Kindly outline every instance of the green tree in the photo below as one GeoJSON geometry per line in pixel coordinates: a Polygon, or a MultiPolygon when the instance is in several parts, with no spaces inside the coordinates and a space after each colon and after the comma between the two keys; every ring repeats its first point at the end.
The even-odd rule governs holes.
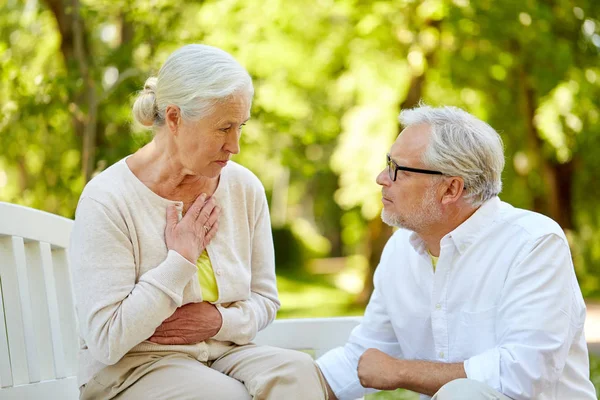
{"type": "Polygon", "coordinates": [[[34,1],[0,0],[0,199],[26,205],[72,217],[82,186],[96,173],[134,150],[151,137],[131,125],[130,109],[132,96],[175,48],[194,41],[219,46],[235,55],[249,70],[257,86],[252,119],[242,137],[242,152],[236,159],[256,172],[268,190],[275,227],[292,230],[311,254],[337,256],[358,255],[369,267],[359,302],[365,303],[371,293],[370,277],[391,230],[380,222],[380,190],[373,180],[383,166],[383,157],[399,131],[397,113],[422,99],[431,104],[452,104],[464,107],[500,130],[506,145],[507,162],[503,198],[516,205],[540,211],[553,217],[567,230],[585,293],[599,293],[600,223],[595,182],[599,165],[594,153],[599,147],[599,89],[600,4],[592,0],[582,0],[575,5],[569,0],[505,0],[501,7],[490,0],[390,0],[382,1],[324,0],[316,2],[213,0],[180,4],[169,0],[146,1],[56,0],[34,1]]]}

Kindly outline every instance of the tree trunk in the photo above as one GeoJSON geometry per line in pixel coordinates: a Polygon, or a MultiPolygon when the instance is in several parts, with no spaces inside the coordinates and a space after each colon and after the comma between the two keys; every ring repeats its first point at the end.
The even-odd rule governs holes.
{"type": "Polygon", "coordinates": [[[393,232],[392,228],[386,224],[380,218],[376,218],[368,222],[368,232],[369,248],[367,249],[368,257],[368,270],[364,278],[364,283],[362,291],[360,292],[355,301],[356,304],[363,306],[367,304],[374,289],[373,276],[378,264],[385,245],[393,232]]]}
{"type": "Polygon", "coordinates": [[[550,214],[561,227],[566,230],[570,230],[574,229],[573,214],[573,200],[572,185],[575,166],[575,160],[572,159],[567,162],[562,164],[556,163],[551,164],[551,176],[554,181],[555,197],[550,199],[550,214]]]}
{"type": "Polygon", "coordinates": [[[542,213],[553,219],[564,229],[573,229],[572,180],[574,169],[574,160],[561,164],[547,159],[543,153],[543,143],[538,130],[534,123],[535,112],[537,105],[535,93],[529,82],[525,67],[521,65],[520,74],[520,84],[523,101],[523,111],[527,129],[528,145],[536,158],[536,163],[540,168],[546,191],[539,191],[533,190],[533,206],[535,211],[542,213]]]}
{"type": "Polygon", "coordinates": [[[81,17],[79,0],[71,0],[70,5],[64,0],[46,0],[47,5],[53,13],[56,20],[61,37],[61,50],[68,75],[74,83],[80,78],[84,81],[83,88],[79,89],[73,86],[69,92],[70,100],[73,116],[73,124],[76,135],[82,139],[82,174],[86,182],[91,178],[95,165],[96,127],[98,111],[98,95],[96,89],[96,83],[91,72],[91,59],[87,37],[81,17]]]}
{"type": "MultiPolygon", "coordinates": [[[[385,245],[393,233],[393,229],[377,217],[368,223],[368,229],[369,245],[367,249],[368,264],[369,268],[365,275],[364,280],[363,289],[356,298],[355,303],[362,306],[367,304],[374,289],[373,276],[378,264],[385,245]]],[[[425,72],[420,75],[413,75],[410,82],[409,88],[404,100],[400,105],[400,110],[416,107],[421,100],[423,93],[423,89],[425,82],[425,72]]],[[[428,66],[433,65],[435,61],[435,57],[436,47],[425,54],[426,61],[428,66]]],[[[425,25],[440,30],[441,21],[428,21],[425,25]]]]}

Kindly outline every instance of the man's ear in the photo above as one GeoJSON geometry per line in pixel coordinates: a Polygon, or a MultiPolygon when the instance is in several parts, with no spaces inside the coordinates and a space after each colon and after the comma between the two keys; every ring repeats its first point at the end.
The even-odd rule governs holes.
{"type": "Polygon", "coordinates": [[[443,205],[448,205],[457,202],[461,197],[464,192],[464,187],[465,187],[463,178],[459,177],[447,177],[442,187],[444,191],[443,193],[441,201],[443,205]]]}
{"type": "Polygon", "coordinates": [[[165,112],[165,121],[168,128],[171,133],[176,136],[178,133],[178,129],[180,125],[181,119],[181,113],[179,107],[172,105],[167,105],[165,112]]]}

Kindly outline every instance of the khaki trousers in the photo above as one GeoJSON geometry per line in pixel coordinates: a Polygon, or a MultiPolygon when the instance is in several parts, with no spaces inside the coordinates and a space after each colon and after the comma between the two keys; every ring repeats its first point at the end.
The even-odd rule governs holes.
{"type": "Polygon", "coordinates": [[[481,382],[468,379],[456,379],[446,384],[433,396],[431,400],[511,400],[510,398],[481,382]]]}
{"type": "Polygon", "coordinates": [[[186,354],[177,352],[146,352],[129,354],[114,365],[108,366],[95,375],[80,391],[80,400],[97,400],[114,399],[123,400],[170,399],[177,400],[208,399],[212,400],[279,399],[326,399],[326,387],[319,369],[310,356],[305,353],[273,347],[250,345],[235,346],[214,361],[201,362],[186,354]]]}

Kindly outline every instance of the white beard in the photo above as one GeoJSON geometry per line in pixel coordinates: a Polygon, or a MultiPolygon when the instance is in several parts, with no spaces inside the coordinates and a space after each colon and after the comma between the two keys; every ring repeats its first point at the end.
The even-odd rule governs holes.
{"type": "Polygon", "coordinates": [[[398,213],[394,213],[390,212],[384,208],[381,214],[382,221],[388,225],[413,231],[419,231],[432,225],[440,220],[442,214],[440,209],[436,204],[434,188],[431,188],[426,194],[418,208],[410,212],[409,211],[405,217],[398,213]]]}

